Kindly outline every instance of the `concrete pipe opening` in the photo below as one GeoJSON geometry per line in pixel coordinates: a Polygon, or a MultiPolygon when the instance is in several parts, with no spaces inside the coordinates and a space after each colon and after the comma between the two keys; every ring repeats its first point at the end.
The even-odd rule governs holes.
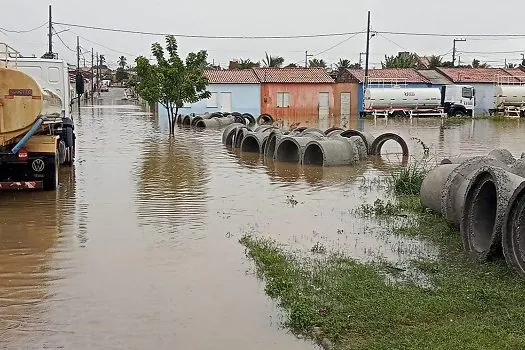
{"type": "Polygon", "coordinates": [[[309,144],[305,150],[303,157],[303,164],[322,165],[324,165],[324,156],[323,151],[319,145],[317,144],[309,144]]]}
{"type": "Polygon", "coordinates": [[[206,127],[206,122],[205,124],[204,120],[199,120],[195,125],[195,127],[201,129],[205,129],[206,127]]]}
{"type": "Polygon", "coordinates": [[[372,144],[370,148],[372,155],[380,156],[382,148],[386,142],[392,140],[400,145],[403,156],[408,158],[409,154],[408,146],[405,141],[402,137],[396,134],[392,133],[386,133],[377,137],[372,144]]]}
{"type": "Polygon", "coordinates": [[[505,258],[508,266],[514,270],[521,278],[525,278],[525,183],[517,188],[510,200],[508,208],[505,216],[502,237],[502,245],[505,258]]]}
{"type": "Polygon", "coordinates": [[[237,131],[238,130],[234,129],[227,133],[225,140],[225,145],[228,147],[232,147],[233,145],[233,143],[234,137],[237,131]]]}
{"type": "Polygon", "coordinates": [[[277,149],[277,160],[281,162],[298,163],[300,162],[300,152],[299,147],[294,141],[290,140],[283,140],[279,145],[277,149]]]}
{"type": "Polygon", "coordinates": [[[261,146],[260,148],[259,142],[255,136],[251,135],[248,135],[243,139],[241,148],[242,152],[253,153],[260,153],[261,146]]]}
{"type": "Polygon", "coordinates": [[[467,208],[466,207],[469,222],[467,229],[468,237],[464,238],[469,241],[468,245],[476,252],[488,252],[491,248],[497,212],[497,191],[496,186],[489,176],[485,176],[478,184],[475,188],[467,208]]]}
{"type": "Polygon", "coordinates": [[[185,116],[183,119],[182,125],[185,126],[191,126],[191,116],[185,116]]]}
{"type": "Polygon", "coordinates": [[[244,128],[239,128],[235,136],[235,148],[240,148],[242,144],[242,142],[244,138],[244,128]]]}

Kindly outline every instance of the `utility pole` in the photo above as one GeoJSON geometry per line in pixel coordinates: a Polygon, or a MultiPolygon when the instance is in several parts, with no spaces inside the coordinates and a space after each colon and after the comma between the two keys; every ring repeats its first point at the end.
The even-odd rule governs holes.
{"type": "Polygon", "coordinates": [[[49,13],[48,32],[48,51],[50,55],[51,57],[53,52],[52,43],[52,7],[53,6],[49,5],[49,13]]]}
{"type": "Polygon", "coordinates": [[[305,68],[308,68],[308,58],[314,56],[310,54],[309,56],[308,51],[305,51],[305,68]]]}
{"type": "Polygon", "coordinates": [[[76,46],[77,50],[77,72],[81,71],[80,70],[80,49],[79,40],[79,36],[77,36],[77,48],[76,46]]]}
{"type": "Polygon", "coordinates": [[[91,54],[91,98],[93,102],[94,90],[94,73],[93,69],[94,65],[94,50],[92,47],[91,54]]]}
{"type": "Polygon", "coordinates": [[[370,11],[368,11],[367,31],[366,51],[365,60],[365,64],[364,83],[365,90],[368,82],[369,60],[370,38],[370,11]]]}
{"type": "Polygon", "coordinates": [[[96,87],[97,93],[99,90],[99,55],[97,51],[96,56],[96,87]]]}
{"type": "Polygon", "coordinates": [[[464,42],[467,40],[465,39],[454,39],[453,42],[453,53],[452,60],[453,66],[455,66],[456,50],[456,42],[464,42]]]}

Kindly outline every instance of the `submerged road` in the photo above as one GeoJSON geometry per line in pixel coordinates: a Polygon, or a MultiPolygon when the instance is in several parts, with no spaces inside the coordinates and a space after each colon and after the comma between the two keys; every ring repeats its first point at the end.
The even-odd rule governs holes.
{"type": "MultiPolygon", "coordinates": [[[[330,249],[343,251],[359,260],[381,255],[394,260],[413,254],[434,254],[433,248],[411,239],[383,237],[372,224],[349,214],[363,202],[371,203],[382,195],[376,189],[376,175],[390,165],[369,163],[347,168],[305,169],[285,165],[265,166],[256,158],[236,156],[222,147],[220,131],[177,130],[174,139],[168,138],[166,120],[145,113],[142,108],[122,100],[123,90],[113,89],[94,105],[84,105],[75,115],[78,149],[75,167],[61,171],[61,186],[57,192],[0,194],[0,348],[131,349],[315,349],[315,345],[296,338],[281,328],[281,317],[275,304],[264,295],[264,286],[253,274],[253,267],[237,240],[244,234],[255,234],[273,238],[292,248],[306,252],[319,241],[330,249]]],[[[431,153],[438,156],[470,152],[485,154],[491,145],[508,147],[516,156],[525,145],[522,124],[504,127],[484,121],[444,127],[436,120],[407,123],[367,122],[364,128],[375,133],[400,130],[406,138],[418,137],[431,147],[431,153]]]]}

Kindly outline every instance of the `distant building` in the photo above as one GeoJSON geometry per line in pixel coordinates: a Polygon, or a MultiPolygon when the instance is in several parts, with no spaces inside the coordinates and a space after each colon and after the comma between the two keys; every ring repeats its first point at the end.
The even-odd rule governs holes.
{"type": "Polygon", "coordinates": [[[519,68],[443,68],[437,68],[435,69],[454,84],[465,84],[472,85],[475,90],[475,107],[474,111],[475,115],[488,115],[490,110],[495,107],[495,86],[498,84],[514,84],[525,83],[525,72],[519,68]]]}
{"type": "Polygon", "coordinates": [[[298,123],[312,120],[314,118],[319,120],[319,126],[322,128],[328,125],[328,117],[334,114],[334,81],[324,68],[254,68],[253,70],[261,84],[261,113],[266,113],[272,115],[275,120],[285,120],[291,123],[298,123]]]}
{"type": "Polygon", "coordinates": [[[205,75],[209,81],[207,89],[212,94],[209,99],[202,100],[192,104],[185,104],[183,108],[179,110],[179,113],[185,115],[194,113],[199,115],[201,114],[219,112],[230,112],[251,113],[256,119],[260,114],[260,83],[254,72],[250,68],[245,70],[206,70],[205,75]]]}

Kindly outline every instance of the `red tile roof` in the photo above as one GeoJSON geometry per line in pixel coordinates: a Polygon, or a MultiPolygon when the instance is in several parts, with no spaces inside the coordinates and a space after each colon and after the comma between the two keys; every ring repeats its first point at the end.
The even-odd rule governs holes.
{"type": "MultiPolygon", "coordinates": [[[[417,70],[408,68],[395,68],[391,69],[369,69],[369,79],[380,79],[386,82],[391,82],[397,80],[401,82],[412,83],[422,83],[429,84],[430,82],[427,78],[417,72],[417,70]]],[[[348,72],[353,76],[360,82],[364,82],[364,69],[347,69],[348,72]]]]}
{"type": "Polygon", "coordinates": [[[259,81],[254,73],[251,69],[244,69],[242,70],[206,70],[205,75],[208,79],[210,84],[259,84],[259,81]]]}
{"type": "Polygon", "coordinates": [[[262,83],[333,83],[334,81],[329,75],[324,68],[253,68],[256,75],[262,83]]]}
{"type": "Polygon", "coordinates": [[[502,82],[516,82],[525,81],[525,73],[519,69],[487,68],[443,68],[436,68],[439,71],[455,83],[494,83],[498,82],[498,77],[502,77],[502,82]]]}

